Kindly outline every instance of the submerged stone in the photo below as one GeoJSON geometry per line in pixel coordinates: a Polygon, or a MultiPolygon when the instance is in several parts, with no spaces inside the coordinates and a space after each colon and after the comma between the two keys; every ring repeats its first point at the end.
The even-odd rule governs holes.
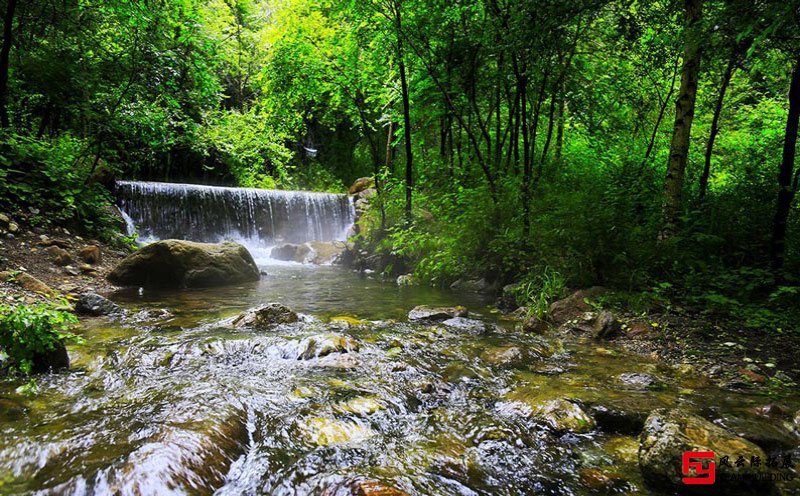
{"type": "Polygon", "coordinates": [[[361,397],[356,397],[338,404],[337,409],[344,412],[360,415],[368,415],[387,408],[381,401],[374,397],[363,396],[361,397]]]}
{"type": "Polygon", "coordinates": [[[353,485],[352,489],[354,496],[409,496],[406,492],[391,486],[389,486],[381,482],[373,481],[360,481],[353,485]]]}
{"type": "Polygon", "coordinates": [[[375,432],[368,427],[359,424],[353,421],[347,421],[323,417],[314,417],[300,422],[299,426],[302,436],[308,443],[320,446],[327,446],[335,444],[341,444],[362,441],[374,436],[375,432]]]}
{"type": "Polygon", "coordinates": [[[260,272],[251,255],[243,245],[230,242],[217,244],[209,243],[199,243],[181,240],[164,240],[147,245],[127,257],[115,267],[107,279],[114,284],[122,286],[177,288],[210,287],[260,280],[260,272]]]}
{"type": "Polygon", "coordinates": [[[300,353],[298,359],[306,360],[324,357],[333,353],[347,353],[353,351],[358,351],[360,348],[359,342],[350,337],[336,334],[321,335],[313,336],[305,340],[305,345],[300,353]]]}

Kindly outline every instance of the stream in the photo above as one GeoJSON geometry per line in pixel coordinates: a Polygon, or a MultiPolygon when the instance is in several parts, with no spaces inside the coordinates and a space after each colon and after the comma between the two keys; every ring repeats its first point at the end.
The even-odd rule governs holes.
{"type": "MultiPolygon", "coordinates": [[[[724,390],[684,368],[671,367],[648,357],[629,354],[611,344],[562,336],[541,337],[517,331],[479,296],[425,287],[402,287],[338,267],[274,262],[257,257],[267,275],[255,283],[221,288],[174,291],[122,291],[109,297],[127,310],[127,318],[84,318],[79,331],[86,344],[70,346],[71,370],[38,378],[39,393],[29,398],[16,393],[14,384],[0,382],[0,494],[238,495],[243,494],[300,495],[396,494],[431,495],[577,495],[605,493],[654,494],[642,481],[637,461],[638,439],[630,419],[642,418],[655,408],[679,406],[742,431],[761,429],[754,408],[770,403],[769,397],[724,390]],[[588,411],[624,411],[615,428],[589,426],[578,433],[559,430],[531,413],[546,402],[566,398],[588,411]],[[268,302],[283,303],[301,315],[300,321],[260,331],[231,328],[229,320],[247,309],[268,302]],[[468,306],[470,318],[430,324],[407,322],[408,311],[419,304],[468,306]],[[308,355],[309,342],[336,341],[340,336],[348,339],[346,349],[308,355]],[[657,386],[644,388],[619,376],[638,372],[657,378],[657,386]],[[353,491],[361,483],[387,492],[353,491]]],[[[800,398],[781,399],[793,412],[800,407],[800,398]]]]}

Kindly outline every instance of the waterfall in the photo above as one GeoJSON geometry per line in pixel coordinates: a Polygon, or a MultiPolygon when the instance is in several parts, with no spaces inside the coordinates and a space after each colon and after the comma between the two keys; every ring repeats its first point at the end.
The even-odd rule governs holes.
{"type": "Polygon", "coordinates": [[[146,242],[161,239],[183,239],[206,242],[238,241],[256,252],[280,243],[303,243],[311,241],[326,241],[345,240],[347,231],[354,221],[355,211],[352,201],[347,195],[326,193],[222,187],[172,183],[119,181],[117,185],[117,203],[130,229],[135,226],[139,241],[146,242]]]}

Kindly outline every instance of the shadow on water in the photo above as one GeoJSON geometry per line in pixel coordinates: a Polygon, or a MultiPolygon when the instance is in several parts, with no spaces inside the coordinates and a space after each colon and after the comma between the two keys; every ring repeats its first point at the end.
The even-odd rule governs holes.
{"type": "MultiPolygon", "coordinates": [[[[488,312],[481,297],[419,287],[401,288],[337,268],[284,265],[264,268],[270,274],[254,285],[178,292],[121,293],[112,297],[130,310],[123,322],[99,318],[85,321],[82,330],[87,344],[70,347],[71,371],[40,378],[40,394],[30,398],[17,395],[10,384],[0,386],[0,494],[200,494],[347,495],[358,481],[374,480],[416,495],[596,494],[597,472],[612,480],[611,490],[633,494],[651,494],[643,485],[636,462],[637,439],[629,434],[592,429],[580,434],[561,432],[530,414],[537,406],[566,397],[590,411],[596,405],[643,414],[661,406],[678,406],[748,419],[753,406],[766,403],[766,398],[722,391],[702,380],[649,359],[591,343],[569,342],[515,332],[488,312]],[[253,305],[278,301],[304,314],[299,322],[260,331],[232,328],[225,319],[253,305]],[[403,317],[411,307],[420,304],[438,305],[466,304],[481,320],[461,322],[461,326],[408,324],[403,317]],[[620,373],[647,373],[661,380],[660,388],[646,391],[621,384],[620,373]]],[[[796,397],[786,402],[797,409],[796,397]]]]}

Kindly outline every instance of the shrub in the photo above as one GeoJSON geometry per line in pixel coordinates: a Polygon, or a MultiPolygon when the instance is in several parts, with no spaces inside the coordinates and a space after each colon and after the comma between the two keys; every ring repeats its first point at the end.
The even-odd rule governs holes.
{"type": "Polygon", "coordinates": [[[7,356],[3,360],[10,361],[11,369],[19,371],[26,375],[31,373],[35,356],[55,350],[60,343],[66,341],[81,342],[80,338],[69,331],[71,326],[78,321],[73,314],[59,309],[53,305],[45,303],[31,306],[23,305],[0,305],[0,350],[7,356]]]}

